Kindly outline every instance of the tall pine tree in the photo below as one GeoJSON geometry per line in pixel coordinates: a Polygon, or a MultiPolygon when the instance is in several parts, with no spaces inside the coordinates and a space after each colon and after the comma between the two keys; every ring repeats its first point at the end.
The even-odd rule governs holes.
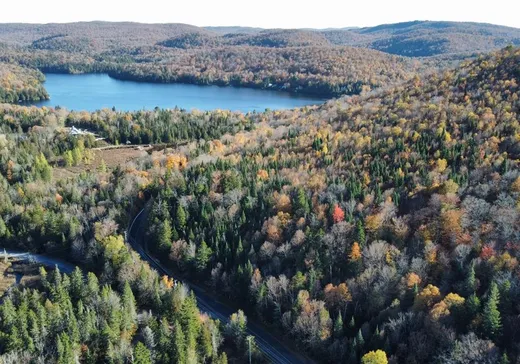
{"type": "Polygon", "coordinates": [[[484,308],[483,319],[483,326],[485,335],[489,338],[495,340],[499,338],[501,334],[502,325],[501,321],[501,317],[500,313],[498,309],[499,301],[499,292],[497,284],[494,282],[492,282],[489,292],[488,299],[484,308]]]}

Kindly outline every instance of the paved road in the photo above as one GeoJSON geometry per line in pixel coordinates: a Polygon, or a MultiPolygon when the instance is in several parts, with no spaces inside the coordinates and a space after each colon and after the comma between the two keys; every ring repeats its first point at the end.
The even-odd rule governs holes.
{"type": "MultiPolygon", "coordinates": [[[[294,363],[314,363],[310,360],[305,358],[289,349],[280,341],[262,327],[248,320],[247,327],[247,333],[254,336],[258,347],[266,356],[271,362],[283,364],[294,363]]],[[[144,246],[144,232],[141,226],[145,220],[144,215],[144,209],[135,218],[130,226],[127,238],[133,248],[154,268],[160,273],[173,277],[173,273],[147,252],[144,246]]],[[[228,320],[229,316],[235,311],[226,305],[217,301],[206,293],[205,290],[191,283],[183,282],[186,285],[193,291],[196,297],[199,308],[215,319],[220,320],[224,325],[228,320]]]]}
{"type": "Polygon", "coordinates": [[[76,266],[70,263],[60,259],[44,255],[35,254],[26,252],[21,252],[10,250],[4,250],[0,250],[0,258],[4,258],[6,253],[8,258],[14,258],[25,261],[37,263],[45,266],[53,268],[57,266],[62,273],[72,273],[76,266]]]}

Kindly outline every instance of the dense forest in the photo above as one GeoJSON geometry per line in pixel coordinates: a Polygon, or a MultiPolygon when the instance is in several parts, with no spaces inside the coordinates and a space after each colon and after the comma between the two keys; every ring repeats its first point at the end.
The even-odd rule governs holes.
{"type": "Polygon", "coordinates": [[[49,97],[42,84],[45,79],[44,75],[40,72],[36,70],[26,68],[11,64],[0,63],[0,102],[14,103],[28,101],[36,101],[48,99],[49,97]]]}
{"type": "Polygon", "coordinates": [[[140,301],[150,307],[139,307],[129,282],[122,283],[119,292],[107,284],[101,285],[95,274],[91,273],[86,277],[78,267],[69,277],[55,270],[50,274],[41,269],[41,288],[15,289],[4,299],[0,308],[0,341],[4,354],[0,358],[4,364],[33,363],[123,363],[128,362],[140,364],[198,362],[227,363],[227,355],[219,350],[223,339],[218,324],[199,312],[194,298],[181,284],[173,287],[173,283],[164,279],[158,284],[154,283],[154,273],[141,267],[141,273],[155,285],[154,291],[148,302],[141,297],[140,301]],[[140,310],[151,307],[155,310],[140,310]]]}
{"type": "Polygon", "coordinates": [[[272,89],[330,97],[346,94],[358,94],[365,90],[408,79],[422,67],[419,63],[399,57],[390,56],[369,50],[343,47],[339,48],[325,48],[309,47],[274,49],[266,49],[258,47],[235,47],[231,48],[198,49],[182,52],[158,53],[159,62],[149,63],[139,62],[124,64],[109,71],[109,75],[116,78],[157,82],[176,82],[226,86],[230,85],[235,86],[272,89]]]}
{"type": "Polygon", "coordinates": [[[520,136],[520,49],[510,48],[466,61],[453,70],[412,76],[404,83],[333,100],[320,107],[243,114],[221,111],[188,113],[181,110],[70,112],[66,110],[3,105],[0,109],[0,236],[5,246],[63,256],[97,275],[99,282],[91,283],[95,276],[41,274],[41,287],[9,292],[0,311],[0,350],[4,358],[42,357],[54,361],[75,356],[90,363],[110,353],[113,362],[138,362],[131,354],[162,362],[225,362],[227,357],[244,361],[243,314],[238,314],[222,329],[223,345],[215,345],[219,324],[199,314],[188,292],[157,276],[125,243],[122,235],[134,215],[144,207],[148,213],[147,241],[152,252],[180,276],[187,277],[246,310],[247,315],[265,323],[281,336],[293,341],[318,362],[379,363],[514,363],[519,360],[520,274],[519,264],[520,136]],[[74,125],[94,131],[114,144],[133,143],[164,145],[141,153],[130,161],[106,163],[93,137],[70,137],[66,128],[74,125]],[[93,334],[77,333],[73,323],[92,326],[93,334]],[[74,317],[65,326],[59,317],[74,317]],[[149,311],[145,319],[132,319],[149,311]]]}
{"type": "MultiPolygon", "coordinates": [[[[13,287],[1,298],[0,311],[0,363],[7,363],[166,363],[222,363],[242,361],[250,351],[246,345],[245,316],[240,311],[226,322],[214,321],[198,310],[196,300],[186,287],[165,276],[161,277],[132,250],[124,238],[129,221],[144,204],[144,170],[148,169],[146,162],[137,170],[134,164],[120,165],[118,161],[108,165],[103,161],[96,165],[95,139],[91,136],[73,137],[64,126],[68,123],[99,116],[115,122],[116,113],[70,114],[66,111],[50,109],[1,104],[0,119],[0,160],[3,165],[0,169],[0,239],[2,247],[45,253],[76,262],[82,269],[65,276],[56,270],[40,273],[36,286],[13,287]]],[[[208,123],[202,130],[214,138],[243,129],[232,122],[223,121],[220,129],[208,123]]],[[[182,130],[190,130],[197,116],[179,112],[168,116],[182,130]]],[[[263,357],[251,340],[251,351],[255,362],[264,362],[263,357]]],[[[116,114],[123,120],[138,120],[138,114],[116,114]]],[[[174,134],[181,138],[196,138],[195,134],[174,134]]],[[[204,122],[200,114],[199,125],[204,122]]]]}
{"type": "Polygon", "coordinates": [[[382,348],[393,362],[509,362],[518,359],[519,278],[518,273],[518,207],[520,176],[517,166],[520,104],[518,83],[520,51],[510,48],[500,53],[463,64],[459,69],[412,80],[403,86],[362,97],[333,101],[321,108],[254,115],[255,128],[204,146],[205,155],[183,153],[165,160],[165,176],[147,186],[155,201],[149,217],[149,237],[158,256],[167,256],[175,268],[210,285],[217,292],[255,307],[254,314],[288,334],[315,356],[333,362],[357,362],[367,352],[382,348]]]}

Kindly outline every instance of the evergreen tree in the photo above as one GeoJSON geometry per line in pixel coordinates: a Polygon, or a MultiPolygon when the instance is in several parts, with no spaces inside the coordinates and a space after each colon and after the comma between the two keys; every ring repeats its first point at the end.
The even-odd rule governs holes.
{"type": "Polygon", "coordinates": [[[90,272],[87,275],[87,289],[85,295],[86,299],[93,300],[98,296],[99,292],[99,283],[98,279],[94,273],[90,272]]]}
{"type": "Polygon", "coordinates": [[[133,363],[136,364],[152,364],[153,362],[151,358],[151,354],[149,349],[142,343],[138,342],[134,349],[134,359],[133,363]]]}
{"type": "Polygon", "coordinates": [[[366,242],[366,238],[365,229],[363,224],[361,220],[357,220],[357,236],[356,236],[358,244],[362,248],[364,247],[366,242]]]}
{"type": "Polygon", "coordinates": [[[310,212],[310,208],[305,191],[303,188],[298,188],[297,193],[295,204],[295,209],[298,214],[303,216],[307,216],[310,212]]]}
{"type": "Polygon", "coordinates": [[[122,307],[123,311],[122,322],[123,330],[132,332],[135,327],[137,322],[137,315],[135,298],[128,282],[126,280],[124,287],[122,298],[122,307]]]}
{"type": "Polygon", "coordinates": [[[511,282],[508,280],[504,280],[501,284],[499,288],[499,297],[500,295],[499,309],[501,316],[505,317],[512,314],[513,308],[513,303],[511,295],[511,282]]]}
{"type": "Polygon", "coordinates": [[[152,356],[155,348],[156,347],[155,336],[152,330],[149,326],[147,326],[142,330],[143,339],[145,346],[149,349],[152,356]]]}
{"type": "Polygon", "coordinates": [[[65,152],[63,156],[63,159],[66,166],[69,167],[74,165],[74,158],[72,153],[73,152],[69,150],[65,152]]]}
{"type": "Polygon", "coordinates": [[[501,334],[502,325],[501,322],[501,317],[500,313],[498,309],[499,301],[499,291],[496,282],[492,282],[489,290],[488,299],[484,308],[483,317],[483,327],[485,335],[489,338],[495,340],[499,338],[501,334]]]}
{"type": "Polygon", "coordinates": [[[196,305],[196,299],[192,291],[189,297],[186,298],[183,303],[180,312],[179,322],[182,328],[184,334],[186,347],[186,352],[187,358],[193,355],[196,350],[196,341],[199,334],[200,326],[199,317],[199,313],[198,309],[196,305]]]}
{"type": "Polygon", "coordinates": [[[98,167],[98,171],[102,173],[106,173],[107,171],[107,166],[104,160],[105,159],[101,159],[100,165],[98,167]]]}
{"type": "Polygon", "coordinates": [[[1,216],[0,217],[0,238],[2,238],[6,237],[8,232],[7,227],[5,223],[5,222],[1,216]]]}
{"type": "Polygon", "coordinates": [[[201,328],[199,338],[197,343],[198,351],[198,356],[202,362],[206,362],[213,355],[212,340],[211,333],[207,325],[202,325],[201,328]]]}
{"type": "Polygon", "coordinates": [[[474,293],[476,289],[475,265],[474,261],[473,260],[470,265],[469,269],[467,273],[464,285],[464,291],[465,297],[468,297],[474,293]]]}
{"type": "Polygon", "coordinates": [[[186,363],[186,345],[185,336],[182,327],[177,321],[174,325],[175,327],[174,331],[173,346],[173,350],[174,354],[173,358],[175,363],[186,363]]]}
{"type": "Polygon", "coordinates": [[[356,339],[355,338],[349,341],[348,349],[349,347],[348,354],[347,363],[350,364],[358,364],[357,345],[356,339]]]}
{"type": "Polygon", "coordinates": [[[176,340],[172,340],[171,332],[168,321],[164,318],[158,323],[157,334],[156,356],[158,362],[181,362],[175,360],[175,349],[174,345],[176,340]]]}
{"type": "Polygon", "coordinates": [[[178,231],[184,232],[184,230],[186,226],[187,221],[187,217],[186,212],[180,203],[178,203],[176,213],[175,220],[178,231]]]}
{"type": "Polygon", "coordinates": [[[480,300],[477,296],[476,294],[472,294],[471,296],[467,298],[465,302],[466,310],[468,313],[470,319],[473,319],[480,312],[481,308],[481,304],[480,300]]]}
{"type": "Polygon", "coordinates": [[[339,312],[334,323],[334,336],[335,338],[339,338],[343,336],[343,321],[341,312],[339,312]]]}
{"type": "Polygon", "coordinates": [[[215,364],[228,364],[228,361],[227,356],[225,352],[222,352],[220,356],[215,360],[215,364]]]}
{"type": "Polygon", "coordinates": [[[169,218],[159,223],[157,235],[157,243],[156,241],[158,251],[163,253],[167,253],[170,251],[172,244],[172,233],[171,224],[169,218]]]}
{"type": "Polygon", "coordinates": [[[75,302],[76,302],[82,299],[84,294],[85,294],[84,287],[84,279],[83,274],[80,268],[78,267],[77,266],[71,275],[70,293],[71,299],[75,302]]]}
{"type": "Polygon", "coordinates": [[[510,361],[508,356],[506,352],[505,351],[501,357],[500,362],[499,364],[510,364],[510,361]]]}
{"type": "Polygon", "coordinates": [[[78,322],[74,313],[74,311],[71,303],[70,300],[67,304],[67,312],[66,317],[68,317],[67,324],[67,331],[69,335],[70,339],[72,343],[77,343],[80,339],[80,335],[78,322]]]}
{"type": "Polygon", "coordinates": [[[355,320],[354,316],[351,316],[351,319],[348,324],[348,328],[353,335],[356,326],[355,324],[355,320]]]}
{"type": "Polygon", "coordinates": [[[201,244],[197,250],[195,258],[195,267],[198,273],[202,273],[207,267],[212,255],[212,248],[208,247],[205,241],[202,241],[201,244]]]}
{"type": "Polygon", "coordinates": [[[65,333],[60,333],[57,338],[57,347],[58,357],[57,364],[70,364],[75,362],[75,356],[72,343],[69,336],[65,333]]]}
{"type": "Polygon", "coordinates": [[[235,257],[236,261],[240,263],[242,262],[242,258],[244,250],[241,237],[239,237],[239,242],[238,240],[237,248],[235,252],[235,257]]]}
{"type": "Polygon", "coordinates": [[[365,342],[361,329],[359,329],[356,336],[356,342],[359,350],[362,350],[364,346],[365,342]]]}

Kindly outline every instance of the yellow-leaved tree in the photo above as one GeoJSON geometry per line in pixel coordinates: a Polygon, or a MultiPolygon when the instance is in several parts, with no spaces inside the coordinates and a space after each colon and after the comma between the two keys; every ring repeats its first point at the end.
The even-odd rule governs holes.
{"type": "Polygon", "coordinates": [[[366,354],[362,357],[361,362],[363,364],[388,364],[388,361],[387,356],[385,352],[381,350],[377,350],[375,351],[371,351],[366,354]]]}

